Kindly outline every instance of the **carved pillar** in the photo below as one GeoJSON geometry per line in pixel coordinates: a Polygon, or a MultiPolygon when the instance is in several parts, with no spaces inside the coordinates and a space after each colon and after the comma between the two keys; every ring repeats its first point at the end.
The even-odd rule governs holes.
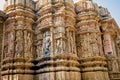
{"type": "Polygon", "coordinates": [[[3,30],[5,17],[5,12],[4,14],[1,10],[0,12],[0,80],[1,80],[1,66],[2,54],[3,50],[2,52],[3,44],[3,42],[2,44],[3,40],[3,30]]]}
{"type": "Polygon", "coordinates": [[[32,62],[33,60],[33,34],[32,25],[34,21],[33,20],[34,16],[33,11],[33,7],[32,3],[34,3],[30,0],[6,0],[6,4],[7,2],[5,9],[6,14],[8,14],[8,17],[6,21],[5,20],[4,37],[4,44],[2,60],[2,80],[17,80],[22,79],[29,80],[33,80],[33,76],[34,72],[32,69],[33,65],[34,66],[32,62]],[[27,4],[28,3],[30,4],[27,4]]]}
{"type": "Polygon", "coordinates": [[[38,80],[72,80],[81,80],[80,71],[79,67],[78,59],[75,46],[75,30],[74,26],[75,24],[75,20],[74,5],[72,0],[51,0],[45,0],[43,1],[41,0],[37,2],[37,17],[38,17],[37,21],[37,25],[35,33],[36,35],[36,39],[35,43],[37,55],[36,59],[38,63],[36,66],[37,70],[36,71],[38,80]]]}
{"type": "Polygon", "coordinates": [[[52,15],[53,17],[52,12],[52,4],[51,0],[47,1],[49,0],[39,0],[36,5],[37,15],[36,14],[37,18],[37,22],[36,20],[37,25],[35,29],[35,37],[36,41],[35,39],[36,55],[36,62],[37,60],[36,69],[36,76],[35,76],[37,80],[46,80],[44,79],[48,80],[46,79],[54,80],[54,72],[50,71],[50,70],[52,66],[50,62],[54,61],[52,59],[53,50],[52,52],[53,48],[53,41],[52,37],[53,35],[52,31],[53,25],[52,15]]]}
{"type": "Polygon", "coordinates": [[[108,65],[108,67],[109,71],[111,80],[120,79],[120,75],[119,62],[119,53],[117,51],[117,43],[116,45],[117,33],[116,35],[117,31],[116,33],[117,29],[115,25],[113,25],[113,20],[111,19],[105,19],[107,20],[103,20],[102,23],[103,36],[103,40],[105,55],[107,59],[108,65]]]}
{"type": "MultiPolygon", "coordinates": [[[[118,68],[119,68],[118,72],[119,70],[118,74],[118,78],[120,78],[120,34],[118,34],[118,36],[116,40],[116,45],[117,51],[117,55],[118,59],[117,57],[118,63],[118,68]]],[[[119,28],[118,31],[119,33],[119,28]]]]}
{"type": "Polygon", "coordinates": [[[107,9],[102,7],[101,5],[99,8],[99,13],[102,18],[101,22],[102,26],[101,24],[101,28],[103,35],[103,46],[106,58],[107,58],[109,72],[111,80],[120,79],[120,75],[119,62],[119,54],[117,48],[118,50],[117,42],[116,42],[119,31],[118,32],[119,28],[115,21],[111,16],[107,9]]]}
{"type": "Polygon", "coordinates": [[[105,59],[106,60],[103,53],[101,37],[100,26],[98,22],[100,19],[100,17],[98,15],[98,6],[95,5],[97,4],[95,4],[90,0],[82,0],[78,2],[74,5],[76,5],[77,21],[77,36],[76,34],[77,40],[77,49],[80,60],[81,65],[82,79],[83,80],[109,80],[108,72],[107,71],[106,63],[105,59]]]}

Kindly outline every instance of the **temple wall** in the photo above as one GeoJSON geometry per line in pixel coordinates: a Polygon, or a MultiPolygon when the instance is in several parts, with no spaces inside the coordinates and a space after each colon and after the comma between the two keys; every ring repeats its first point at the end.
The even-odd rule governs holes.
{"type": "Polygon", "coordinates": [[[2,57],[1,66],[2,64],[1,69],[2,80],[21,80],[19,79],[28,80],[33,80],[34,72],[34,70],[30,69],[35,65],[32,63],[33,59],[33,34],[32,25],[34,22],[33,17],[34,19],[33,8],[32,1],[30,0],[6,0],[6,2],[4,10],[7,16],[7,17],[4,23],[4,27],[3,50],[2,57]]]}
{"type": "Polygon", "coordinates": [[[103,15],[101,23],[101,28],[103,35],[103,44],[104,52],[106,57],[108,68],[108,70],[110,77],[111,80],[117,80],[115,79],[119,80],[120,78],[120,73],[119,69],[120,71],[119,64],[119,56],[120,52],[119,54],[119,49],[117,48],[119,43],[118,41],[119,37],[118,38],[119,34],[119,28],[112,17],[111,16],[106,8],[100,7],[99,8],[99,13],[102,17],[103,15]]]}
{"type": "Polygon", "coordinates": [[[0,76],[1,80],[111,80],[120,80],[120,35],[119,28],[114,20],[111,16],[107,9],[99,6],[91,0],[81,0],[75,4],[72,0],[38,0],[36,3],[31,0],[6,0],[4,11],[6,14],[2,15],[0,14],[0,48],[1,72],[0,76]]]}
{"type": "Polygon", "coordinates": [[[80,71],[78,59],[75,45],[76,45],[75,40],[75,17],[74,4],[72,0],[53,0],[55,1],[49,0],[46,0],[42,1],[38,1],[37,6],[37,25],[35,30],[36,40],[35,39],[36,43],[35,45],[36,47],[36,51],[37,55],[36,60],[38,62],[36,65],[37,69],[36,72],[37,76],[36,74],[38,80],[60,80],[81,80],[81,76],[80,71]]]}

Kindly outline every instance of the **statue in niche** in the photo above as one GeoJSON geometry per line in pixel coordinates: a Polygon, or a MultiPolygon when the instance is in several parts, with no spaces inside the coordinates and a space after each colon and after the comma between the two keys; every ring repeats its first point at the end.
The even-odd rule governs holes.
{"type": "Polygon", "coordinates": [[[65,50],[65,42],[61,39],[59,40],[57,40],[56,45],[56,53],[63,53],[65,50]]]}
{"type": "Polygon", "coordinates": [[[8,35],[8,52],[7,56],[9,57],[13,57],[14,53],[14,41],[15,37],[14,36],[14,32],[10,32],[8,35]]]}
{"type": "Polygon", "coordinates": [[[22,57],[23,53],[23,33],[20,29],[20,31],[17,31],[16,34],[16,45],[15,49],[16,53],[15,52],[16,57],[22,57]]]}
{"type": "Polygon", "coordinates": [[[74,41],[73,36],[73,32],[69,32],[70,34],[70,53],[75,53],[74,50],[74,41]]]}
{"type": "Polygon", "coordinates": [[[32,58],[33,57],[32,52],[32,43],[33,45],[32,37],[31,33],[29,33],[26,31],[24,31],[24,43],[25,41],[24,46],[24,51],[25,53],[24,54],[26,58],[32,58]]]}
{"type": "Polygon", "coordinates": [[[33,45],[32,37],[31,33],[28,33],[27,36],[27,41],[26,52],[27,52],[26,57],[32,58],[33,57],[32,52],[32,43],[33,45]]]}
{"type": "Polygon", "coordinates": [[[47,31],[44,33],[43,46],[43,56],[48,57],[50,56],[50,50],[51,44],[50,37],[50,33],[51,32],[47,31]]]}

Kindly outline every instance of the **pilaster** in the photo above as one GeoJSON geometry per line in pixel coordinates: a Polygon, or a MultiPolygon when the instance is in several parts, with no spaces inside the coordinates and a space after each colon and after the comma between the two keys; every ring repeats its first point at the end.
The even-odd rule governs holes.
{"type": "MultiPolygon", "coordinates": [[[[3,42],[2,44],[3,40],[3,33],[4,23],[6,16],[6,14],[2,11],[0,11],[0,73],[1,71],[1,58],[2,54],[3,42]]],[[[1,72],[0,74],[0,80],[1,80],[1,72]]]]}
{"type": "Polygon", "coordinates": [[[120,79],[120,75],[119,60],[119,52],[117,52],[118,47],[117,49],[117,43],[116,41],[118,37],[117,37],[119,32],[118,31],[119,29],[113,18],[112,18],[107,9],[100,6],[99,8],[100,10],[100,15],[102,16],[101,25],[102,23],[101,27],[103,35],[103,45],[105,53],[106,59],[107,57],[108,68],[111,80],[118,80],[120,79]]]}
{"type": "Polygon", "coordinates": [[[102,47],[101,33],[100,29],[100,25],[99,20],[101,19],[98,15],[98,6],[90,0],[82,0],[80,1],[75,4],[76,8],[74,9],[76,9],[77,17],[77,26],[76,24],[77,32],[76,36],[77,40],[77,49],[80,60],[81,66],[80,64],[82,75],[82,80],[109,80],[108,72],[107,72],[108,70],[106,66],[107,65],[106,61],[106,57],[105,59],[102,47]]]}
{"type": "Polygon", "coordinates": [[[33,34],[32,25],[34,22],[33,18],[34,20],[33,8],[32,1],[30,0],[6,0],[6,2],[5,11],[8,16],[8,17],[5,22],[4,33],[4,40],[2,60],[2,70],[1,72],[2,76],[2,80],[21,80],[19,79],[33,80],[33,76],[34,72],[32,69],[32,67],[35,65],[32,63],[33,59],[33,34]]]}
{"type": "Polygon", "coordinates": [[[36,47],[37,57],[36,59],[38,63],[36,66],[37,66],[38,70],[36,70],[37,75],[39,80],[49,79],[52,80],[81,80],[80,70],[78,66],[79,66],[78,57],[77,58],[75,39],[75,19],[74,4],[72,0],[51,0],[48,1],[46,0],[42,1],[38,1],[37,9],[37,13],[38,19],[37,18],[36,36],[36,47]]]}

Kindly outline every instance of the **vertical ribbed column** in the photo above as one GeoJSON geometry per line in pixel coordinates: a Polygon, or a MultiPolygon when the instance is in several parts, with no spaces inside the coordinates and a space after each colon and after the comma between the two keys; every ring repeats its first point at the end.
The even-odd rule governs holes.
{"type": "Polygon", "coordinates": [[[3,45],[2,41],[3,43],[3,33],[4,21],[6,16],[4,15],[6,14],[1,11],[0,12],[0,80],[1,80],[1,62],[2,58],[1,60],[2,56],[2,54],[3,50],[2,52],[3,45]]]}
{"type": "Polygon", "coordinates": [[[55,66],[56,76],[55,75],[56,79],[57,80],[81,80],[81,76],[79,67],[77,66],[79,66],[78,59],[76,51],[75,36],[75,30],[76,30],[74,26],[75,26],[75,15],[76,17],[74,10],[74,4],[72,0],[61,0],[59,1],[55,0],[54,5],[54,54],[55,64],[56,62],[55,66]]]}
{"type": "Polygon", "coordinates": [[[40,80],[77,80],[81,80],[79,65],[78,59],[76,51],[75,36],[75,19],[74,4],[72,0],[48,0],[39,0],[37,4],[37,26],[35,31],[36,37],[35,45],[36,45],[37,58],[36,59],[38,63],[37,63],[36,67],[37,79],[40,80]]]}
{"type": "Polygon", "coordinates": [[[33,9],[33,5],[31,0],[6,0],[6,4],[7,3],[5,7],[5,11],[8,16],[7,20],[5,21],[4,36],[4,44],[2,60],[2,79],[5,80],[18,80],[22,79],[29,80],[33,80],[33,75],[34,71],[31,68],[34,66],[32,62],[33,60],[33,34],[32,25],[34,21],[33,18],[34,18],[33,9]]]}
{"type": "Polygon", "coordinates": [[[53,49],[53,37],[52,39],[53,35],[53,22],[52,1],[50,0],[39,0],[36,5],[37,14],[36,15],[37,19],[36,24],[37,22],[37,25],[35,29],[35,33],[36,41],[35,39],[36,54],[37,52],[36,56],[36,60],[38,64],[36,66],[36,80],[55,80],[54,77],[54,72],[50,70],[52,70],[52,63],[53,59],[52,61],[53,49]]]}
{"type": "MultiPolygon", "coordinates": [[[[116,40],[116,44],[117,52],[117,56],[118,68],[119,68],[117,72],[117,78],[120,79],[120,33],[119,33],[116,40]]],[[[118,30],[119,32],[119,29],[118,30]]]]}
{"type": "Polygon", "coordinates": [[[116,42],[117,38],[117,34],[119,31],[118,32],[118,27],[115,22],[113,18],[111,16],[107,9],[102,7],[101,5],[99,8],[99,13],[102,17],[101,24],[102,24],[101,28],[103,33],[103,42],[104,46],[103,46],[105,53],[105,55],[107,59],[109,72],[111,80],[118,80],[120,79],[120,75],[119,62],[119,52],[117,52],[117,46],[116,42]]]}
{"type": "Polygon", "coordinates": [[[79,1],[79,2],[74,5],[76,5],[77,21],[77,46],[78,54],[80,59],[81,67],[82,76],[82,80],[109,80],[108,71],[107,73],[106,63],[102,48],[101,34],[99,24],[98,22],[100,18],[98,16],[98,10],[97,12],[98,8],[96,4],[95,4],[90,0],[83,0],[79,1]]]}

